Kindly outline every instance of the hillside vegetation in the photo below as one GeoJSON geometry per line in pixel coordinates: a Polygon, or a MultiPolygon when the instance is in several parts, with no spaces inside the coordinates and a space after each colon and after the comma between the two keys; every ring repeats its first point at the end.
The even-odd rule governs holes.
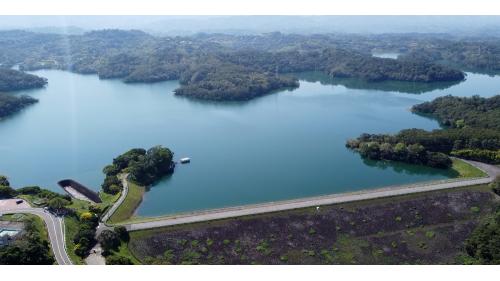
{"type": "Polygon", "coordinates": [[[465,77],[462,71],[448,66],[435,64],[426,60],[397,60],[376,58],[367,52],[368,45],[358,38],[327,36],[290,36],[279,34],[256,36],[234,36],[202,35],[187,37],[158,37],[136,30],[101,30],[78,35],[37,34],[23,31],[6,31],[0,33],[0,62],[5,65],[13,65],[14,58],[24,70],[47,69],[60,69],[73,71],[79,73],[96,73],[101,79],[118,78],[128,83],[141,82],[152,82],[179,79],[182,86],[175,91],[177,95],[206,100],[223,101],[247,100],[270,93],[279,89],[298,87],[297,79],[284,74],[302,71],[321,71],[333,77],[351,77],[373,82],[390,80],[420,82],[461,81],[465,77]],[[355,39],[364,47],[360,48],[351,42],[355,39]]]}
{"type": "Polygon", "coordinates": [[[447,128],[429,131],[418,129],[411,129],[403,130],[394,135],[382,134],[363,134],[358,138],[347,141],[346,146],[359,152],[363,157],[377,160],[381,159],[392,160],[425,165],[441,168],[448,168],[451,164],[448,155],[495,164],[500,163],[500,95],[489,98],[471,97],[457,97],[447,96],[438,98],[431,102],[427,102],[413,106],[412,111],[419,114],[425,114],[437,119],[440,123],[447,126],[447,128]]]}
{"type": "Polygon", "coordinates": [[[4,69],[0,68],[0,92],[14,91],[27,89],[40,88],[47,84],[47,79],[34,75],[11,69],[4,69]]]}
{"type": "Polygon", "coordinates": [[[34,98],[27,96],[15,96],[8,94],[4,93],[0,93],[0,119],[4,118],[20,111],[26,107],[35,103],[39,101],[34,98]]]}

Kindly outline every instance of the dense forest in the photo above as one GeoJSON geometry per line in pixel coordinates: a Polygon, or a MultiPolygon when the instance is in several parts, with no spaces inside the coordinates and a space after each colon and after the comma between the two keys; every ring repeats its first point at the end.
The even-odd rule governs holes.
{"type": "Polygon", "coordinates": [[[496,164],[500,163],[500,129],[498,120],[500,120],[500,96],[495,96],[491,98],[481,98],[476,96],[463,98],[447,96],[438,98],[431,102],[427,102],[414,106],[412,110],[420,114],[426,114],[435,118],[441,123],[449,126],[443,129],[428,131],[417,129],[411,129],[403,130],[394,135],[382,134],[363,134],[358,138],[347,141],[346,146],[357,151],[364,157],[376,160],[380,159],[400,161],[427,165],[435,167],[446,168],[442,163],[450,163],[447,155],[496,164]],[[436,159],[440,160],[438,166],[435,162],[436,159]],[[433,156],[430,162],[428,157],[433,156]]]}
{"type": "MultiPolygon", "coordinates": [[[[500,262],[500,208],[497,208],[496,212],[478,227],[474,231],[466,241],[465,244],[465,249],[470,258],[469,263],[472,264],[477,264],[498,265],[500,262]]],[[[497,177],[495,181],[491,184],[494,191],[500,190],[500,177],[497,177]]]]}
{"type": "Polygon", "coordinates": [[[28,96],[15,96],[8,94],[4,93],[0,93],[0,120],[21,110],[26,107],[37,102],[38,100],[28,96]]]}
{"type": "Polygon", "coordinates": [[[479,96],[474,96],[470,98],[466,97],[462,97],[446,96],[437,98],[431,102],[427,102],[413,106],[412,111],[416,113],[433,116],[443,125],[448,127],[457,128],[470,127],[481,128],[500,129],[500,95],[489,98],[483,98],[479,96]]]}
{"type": "MultiPolygon", "coordinates": [[[[140,82],[151,82],[180,79],[182,84],[175,94],[194,98],[220,101],[227,100],[246,100],[269,93],[275,90],[294,87],[298,85],[297,79],[284,74],[306,71],[320,71],[334,77],[350,77],[362,79],[366,81],[385,81],[390,80],[419,82],[460,81],[465,78],[462,71],[427,60],[413,60],[408,58],[399,60],[376,58],[371,55],[371,49],[390,47],[382,40],[351,35],[284,35],[280,33],[273,33],[256,36],[212,35],[201,34],[188,37],[156,37],[140,31],[103,30],[89,32],[82,35],[64,35],[32,33],[23,31],[0,31],[0,64],[8,67],[18,62],[22,70],[49,69],[60,69],[73,71],[79,73],[95,73],[102,79],[117,78],[129,83],[140,82]]],[[[396,38],[392,42],[396,44],[396,38]]]]}
{"type": "Polygon", "coordinates": [[[256,72],[241,66],[233,65],[225,65],[221,67],[207,64],[207,65],[198,66],[194,69],[182,73],[180,80],[181,87],[175,90],[175,94],[180,96],[193,97],[206,100],[222,101],[227,100],[248,100],[268,93],[274,90],[285,88],[294,88],[300,86],[296,78],[278,75],[268,72],[256,72]]]}
{"type": "Polygon", "coordinates": [[[41,88],[47,84],[47,79],[34,75],[11,69],[4,69],[0,68],[0,92],[3,91],[3,92],[19,90],[37,88],[41,88]]]}
{"type": "Polygon", "coordinates": [[[419,60],[433,62],[439,62],[443,64],[458,66],[467,70],[485,72],[500,73],[500,62],[499,57],[500,51],[499,42],[477,41],[475,40],[471,42],[463,41],[454,42],[440,41],[440,44],[426,44],[410,50],[409,52],[402,57],[402,59],[419,60]]]}

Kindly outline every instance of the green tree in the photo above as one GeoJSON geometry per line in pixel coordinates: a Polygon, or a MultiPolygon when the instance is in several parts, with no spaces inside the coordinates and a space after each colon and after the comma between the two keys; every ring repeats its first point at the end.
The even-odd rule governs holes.
{"type": "Polygon", "coordinates": [[[0,186],[10,186],[10,182],[8,180],[6,176],[0,175],[0,186]]]}
{"type": "Polygon", "coordinates": [[[130,238],[130,236],[128,232],[124,226],[116,226],[114,229],[115,233],[117,233],[118,237],[123,241],[128,242],[130,238]]]}
{"type": "Polygon", "coordinates": [[[452,160],[445,154],[438,152],[427,152],[427,165],[431,167],[440,168],[444,169],[449,168],[452,166],[452,160]]]}
{"type": "Polygon", "coordinates": [[[117,165],[113,164],[109,165],[108,165],[103,169],[103,173],[107,175],[108,176],[113,176],[117,175],[120,171],[119,167],[117,165]]]}
{"type": "Polygon", "coordinates": [[[14,189],[9,186],[4,186],[0,185],[0,198],[11,198],[15,196],[16,196],[17,193],[15,189],[14,189]]]}
{"type": "Polygon", "coordinates": [[[425,148],[421,144],[415,143],[416,144],[412,144],[407,147],[408,153],[408,160],[412,163],[425,163],[426,156],[426,152],[425,148]]]}
{"type": "Polygon", "coordinates": [[[482,264],[500,264],[500,211],[497,211],[494,216],[474,230],[471,236],[465,241],[465,247],[467,254],[482,264]]]}
{"type": "Polygon", "coordinates": [[[401,142],[399,142],[395,145],[394,150],[395,155],[396,153],[396,160],[401,161],[406,161],[408,153],[408,152],[407,148],[405,144],[401,142]]]}
{"type": "Polygon", "coordinates": [[[116,175],[107,175],[102,185],[101,186],[104,192],[110,194],[115,194],[119,193],[122,189],[121,182],[116,175]]]}
{"type": "Polygon", "coordinates": [[[112,250],[117,250],[120,245],[121,244],[119,235],[115,232],[111,230],[103,230],[97,239],[104,251],[108,253],[112,250]]]}
{"type": "Polygon", "coordinates": [[[66,209],[64,208],[70,204],[70,201],[57,197],[49,200],[48,205],[49,208],[53,210],[61,210],[66,209]]]}

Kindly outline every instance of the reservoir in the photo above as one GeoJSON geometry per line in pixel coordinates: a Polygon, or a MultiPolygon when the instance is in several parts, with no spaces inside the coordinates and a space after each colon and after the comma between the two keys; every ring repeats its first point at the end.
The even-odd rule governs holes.
{"type": "Polygon", "coordinates": [[[101,80],[95,75],[84,75],[54,70],[40,70],[32,73],[48,78],[49,83],[46,88],[15,93],[29,95],[39,99],[38,103],[11,117],[0,121],[0,173],[8,176],[12,186],[19,187],[36,185],[60,192],[57,182],[68,177],[98,191],[103,179],[102,168],[118,155],[134,147],[148,148],[158,144],[171,148],[176,161],[185,156],[191,158],[191,164],[177,166],[174,174],[150,188],[137,212],[141,216],[150,216],[335,193],[392,185],[405,184],[453,177],[453,172],[403,164],[367,161],[345,148],[345,141],[364,133],[393,133],[406,128],[436,129],[440,125],[434,120],[413,114],[408,109],[413,105],[445,95],[467,96],[478,95],[489,97],[500,93],[500,77],[469,73],[465,82],[426,84],[396,82],[368,83],[350,79],[333,79],[318,73],[300,73],[300,87],[291,91],[285,90],[246,102],[217,103],[196,101],[174,96],[172,91],[178,87],[177,80],[151,84],[126,84],[118,80],[101,80]]]}

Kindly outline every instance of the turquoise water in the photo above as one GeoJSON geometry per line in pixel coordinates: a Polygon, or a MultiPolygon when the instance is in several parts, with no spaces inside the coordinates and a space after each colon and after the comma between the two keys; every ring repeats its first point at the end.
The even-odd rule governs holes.
{"type": "Polygon", "coordinates": [[[33,72],[48,79],[49,85],[44,89],[19,92],[38,98],[41,102],[12,117],[0,122],[0,174],[8,175],[13,186],[39,185],[60,192],[57,181],[63,178],[71,178],[97,190],[103,179],[102,168],[116,156],[133,147],[148,147],[159,144],[169,147],[175,152],[175,158],[192,157],[191,164],[177,166],[174,174],[152,187],[146,194],[137,214],[147,216],[302,197],[414,182],[450,178],[451,172],[409,165],[363,161],[359,155],[344,148],[345,140],[363,133],[389,133],[412,127],[427,129],[439,128],[436,121],[412,114],[408,109],[414,104],[448,94],[467,96],[475,94],[490,96],[500,93],[500,78],[468,73],[467,81],[453,85],[389,84],[367,85],[355,80],[334,80],[315,73],[302,74],[299,89],[276,93],[244,103],[214,103],[194,101],[174,96],[172,91],[179,85],[176,81],[148,84],[126,84],[116,80],[100,80],[94,75],[84,75],[52,70],[33,72]]]}

